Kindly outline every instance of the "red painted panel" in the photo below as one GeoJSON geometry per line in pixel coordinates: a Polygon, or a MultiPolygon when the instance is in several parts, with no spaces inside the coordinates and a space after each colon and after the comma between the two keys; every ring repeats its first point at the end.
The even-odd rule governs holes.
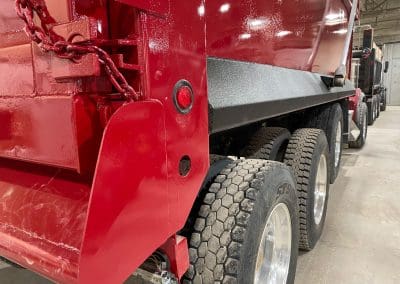
{"type": "Polygon", "coordinates": [[[207,22],[207,51],[208,55],[217,57],[268,64],[296,69],[309,70],[311,66],[311,62],[316,48],[327,1],[304,0],[298,1],[287,0],[271,1],[260,0],[242,1],[233,1],[218,0],[214,1],[206,1],[205,10],[207,22]]]}
{"type": "Polygon", "coordinates": [[[206,1],[205,6],[199,7],[198,14],[205,14],[207,21],[207,54],[211,56],[258,63],[329,74],[335,71],[339,64],[340,56],[343,50],[345,34],[341,33],[346,26],[348,13],[342,1],[338,0],[329,1],[325,0],[303,0],[299,1],[285,0],[266,1],[262,0],[235,1],[217,0],[215,1],[206,1]],[[324,65],[324,60],[330,62],[324,65]],[[314,63],[316,56],[318,60],[314,63]]]}
{"type": "Polygon", "coordinates": [[[163,244],[159,249],[164,252],[168,257],[170,262],[171,271],[179,280],[183,277],[189,267],[190,263],[189,259],[188,242],[186,238],[178,235],[174,235],[168,239],[166,243],[163,244]]]}
{"type": "Polygon", "coordinates": [[[333,75],[334,72],[339,65],[340,59],[344,49],[344,42],[348,26],[348,16],[349,12],[344,2],[340,0],[330,1],[325,14],[324,27],[324,31],[321,35],[320,42],[311,71],[314,72],[333,75]]]}
{"type": "Polygon", "coordinates": [[[114,114],[105,133],[95,176],[80,266],[80,282],[87,283],[102,281],[106,283],[120,283],[134,271],[152,252],[183,227],[209,167],[208,138],[208,119],[206,85],[206,69],[204,17],[185,17],[188,11],[197,12],[203,1],[185,1],[173,0],[171,4],[171,11],[167,18],[142,14],[141,19],[145,45],[142,52],[146,66],[143,75],[146,79],[145,89],[149,98],[160,102],[141,102],[125,105],[114,114]],[[175,83],[182,79],[187,79],[192,85],[195,96],[194,107],[188,115],[178,113],[173,103],[172,94],[175,83]],[[186,155],[190,157],[192,167],[188,175],[183,177],[179,173],[179,160],[186,155]],[[165,135],[165,150],[160,149],[161,135],[165,135]],[[110,274],[108,268],[111,261],[116,269],[110,274]],[[161,121],[165,116],[164,128],[160,128],[161,121]]]}
{"type": "Polygon", "coordinates": [[[73,281],[77,278],[79,254],[85,222],[90,189],[89,183],[86,179],[62,170],[31,165],[19,162],[0,159],[0,254],[22,265],[57,281],[65,283],[73,281]]]}
{"type": "Polygon", "coordinates": [[[112,117],[105,131],[101,148],[89,205],[88,219],[81,253],[79,283],[121,283],[159,246],[164,242],[167,237],[175,232],[171,228],[168,196],[175,190],[167,185],[167,160],[166,151],[164,110],[160,102],[148,101],[128,104],[120,108],[112,117]],[[110,269],[110,262],[114,266],[111,273],[110,269]]]}
{"type": "Polygon", "coordinates": [[[80,154],[88,156],[93,160],[97,154],[99,135],[101,132],[96,121],[97,114],[96,105],[87,98],[78,96],[72,97],[61,97],[10,98],[0,98],[0,116],[2,119],[2,126],[0,129],[0,156],[10,158],[74,169],[79,170],[88,170],[88,168],[82,168],[79,158],[80,154]],[[93,150],[90,154],[84,151],[85,147],[93,150]]]}
{"type": "Polygon", "coordinates": [[[169,0],[116,0],[116,1],[141,9],[159,14],[167,14],[169,11],[169,0]]]}
{"type": "Polygon", "coordinates": [[[74,136],[74,127],[71,115],[72,111],[72,103],[71,98],[57,98],[39,97],[37,98],[24,98],[18,99],[14,98],[6,99],[1,99],[0,112],[4,118],[8,115],[9,119],[1,121],[4,127],[0,128],[0,156],[23,160],[27,160],[38,163],[43,162],[60,166],[72,168],[78,167],[77,153],[75,150],[75,145],[71,144],[70,136],[74,136]]]}
{"type": "MultiPolygon", "coordinates": [[[[95,55],[84,56],[79,63],[59,58],[50,53],[44,53],[36,44],[24,43],[29,41],[25,35],[21,38],[21,30],[23,23],[16,15],[13,0],[8,0],[0,6],[0,114],[3,126],[0,130],[0,157],[4,157],[83,171],[93,172],[101,137],[100,113],[101,107],[97,97],[92,95],[111,91],[110,83],[100,76],[100,65],[95,55]]],[[[67,0],[47,0],[46,3],[53,22],[62,24],[56,25],[55,31],[66,38],[70,37],[72,33],[79,32],[83,38],[90,39],[102,38],[101,26],[107,24],[104,10],[96,15],[100,21],[100,25],[95,18],[91,20],[79,15],[79,21],[68,22],[71,18],[71,2],[67,0]]]]}
{"type": "MultiPolygon", "coordinates": [[[[57,23],[64,23],[69,21],[72,20],[72,11],[73,1],[69,0],[44,0],[45,3],[49,13],[54,21],[57,23]]],[[[10,1],[14,2],[13,0],[10,1]]]]}
{"type": "MultiPolygon", "coordinates": [[[[0,97],[19,96],[32,95],[34,88],[34,84],[32,68],[32,63],[31,44],[25,44],[16,46],[4,48],[0,48],[0,97]]],[[[0,34],[0,39],[5,36],[0,34]]]]}
{"type": "Polygon", "coordinates": [[[90,195],[90,178],[85,178],[76,174],[55,168],[45,168],[19,162],[0,160],[0,201],[2,205],[0,209],[0,254],[53,280],[63,283],[121,283],[159,246],[176,231],[171,227],[168,197],[172,192],[167,183],[167,158],[166,151],[164,111],[161,103],[154,101],[128,104],[120,108],[112,117],[105,131],[92,190],[90,195]],[[109,266],[112,262],[116,268],[110,271],[109,266]]]}
{"type": "Polygon", "coordinates": [[[175,232],[183,227],[209,167],[208,122],[207,80],[206,67],[204,17],[197,14],[204,1],[200,0],[190,1],[173,0],[171,4],[171,10],[168,18],[148,16],[142,18],[144,28],[148,37],[145,53],[147,57],[147,66],[146,75],[148,86],[148,93],[151,98],[156,98],[163,103],[166,113],[166,125],[168,165],[168,180],[171,191],[168,197],[171,204],[171,220],[175,232]],[[172,99],[172,92],[175,85],[180,79],[185,79],[191,83],[194,91],[194,104],[190,113],[186,115],[178,113],[172,99]],[[182,178],[179,173],[179,160],[186,155],[190,156],[192,168],[188,175],[182,178]],[[188,13],[192,13],[193,17],[188,17],[188,13]]]}
{"type": "MultiPolygon", "coordinates": [[[[21,20],[16,16],[15,9],[14,0],[3,0],[1,4],[0,15],[0,34],[4,35],[10,32],[20,31],[22,32],[23,25],[21,25],[21,20]]],[[[25,42],[29,42],[28,38],[25,35],[25,42]]]]}

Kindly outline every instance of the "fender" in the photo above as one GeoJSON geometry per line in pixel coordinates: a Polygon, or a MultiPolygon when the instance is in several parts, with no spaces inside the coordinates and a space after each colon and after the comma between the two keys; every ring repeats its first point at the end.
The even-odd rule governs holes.
{"type": "Polygon", "coordinates": [[[81,250],[79,278],[77,283],[121,283],[155,250],[166,241],[166,238],[174,233],[171,229],[169,222],[169,209],[168,198],[166,140],[164,110],[160,102],[155,100],[127,104],[122,107],[114,114],[105,130],[100,151],[89,203],[87,221],[81,250]],[[110,262],[116,270],[109,274],[110,262]]]}

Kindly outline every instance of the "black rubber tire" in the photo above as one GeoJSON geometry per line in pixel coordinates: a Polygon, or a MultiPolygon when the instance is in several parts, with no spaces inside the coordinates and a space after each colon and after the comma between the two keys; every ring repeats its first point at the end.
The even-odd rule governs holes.
{"type": "Polygon", "coordinates": [[[382,100],[380,107],[380,109],[383,113],[383,111],[386,111],[387,101],[387,96],[386,91],[384,91],[384,95],[383,93],[381,100],[382,100]]]}
{"type": "Polygon", "coordinates": [[[376,113],[376,118],[379,118],[380,114],[380,107],[381,97],[382,96],[378,95],[376,97],[376,111],[377,115],[376,113]]]}
{"type": "Polygon", "coordinates": [[[324,132],[319,129],[297,129],[289,142],[285,156],[285,163],[291,167],[296,179],[296,185],[299,207],[300,235],[299,248],[307,251],[312,250],[321,236],[324,226],[329,196],[329,167],[327,167],[327,172],[326,195],[324,207],[321,220],[317,226],[314,216],[314,190],[316,183],[316,176],[320,157],[324,155],[329,166],[329,157],[328,144],[324,132]]]}
{"type": "Polygon", "coordinates": [[[286,146],[290,138],[291,134],[288,129],[277,127],[262,127],[254,133],[254,134],[250,139],[245,148],[240,153],[242,157],[256,159],[262,159],[267,160],[278,161],[282,162],[286,146]]]}
{"type": "Polygon", "coordinates": [[[372,126],[374,124],[375,120],[375,114],[374,109],[375,103],[374,105],[374,101],[372,98],[372,101],[367,103],[368,115],[368,125],[372,126]]]}
{"type": "Polygon", "coordinates": [[[367,106],[365,102],[362,102],[358,107],[356,112],[355,121],[356,124],[360,130],[360,135],[356,141],[350,141],[349,143],[349,147],[351,148],[355,148],[359,149],[363,147],[365,145],[367,136],[368,129],[368,125],[367,120],[368,110],[367,106]]]}
{"type": "Polygon", "coordinates": [[[337,177],[340,170],[341,162],[341,158],[343,150],[343,129],[344,125],[343,112],[340,104],[337,103],[332,105],[320,108],[310,114],[304,127],[309,128],[313,128],[320,129],[324,131],[328,141],[329,149],[330,161],[329,165],[330,169],[330,176],[329,180],[332,185],[337,177]],[[337,165],[335,165],[336,136],[336,132],[339,121],[341,126],[341,132],[342,134],[341,139],[339,160],[337,165]]]}
{"type": "Polygon", "coordinates": [[[207,283],[235,283],[242,284],[253,283],[254,272],[256,263],[257,253],[263,231],[268,217],[274,207],[280,203],[285,203],[290,211],[292,231],[292,244],[290,266],[287,283],[294,283],[298,250],[299,227],[298,222],[298,209],[294,179],[290,169],[284,164],[270,161],[251,159],[240,159],[228,164],[214,180],[205,196],[194,225],[189,244],[190,266],[184,278],[183,283],[209,284],[207,283]]]}

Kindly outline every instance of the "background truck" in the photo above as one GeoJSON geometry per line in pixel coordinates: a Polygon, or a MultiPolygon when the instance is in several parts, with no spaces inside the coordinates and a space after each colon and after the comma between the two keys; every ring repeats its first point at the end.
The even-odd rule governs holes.
{"type": "Polygon", "coordinates": [[[360,46],[355,47],[353,51],[353,73],[352,80],[357,87],[361,89],[365,96],[368,108],[368,124],[372,125],[379,116],[381,111],[386,110],[386,101],[387,103],[386,89],[383,82],[383,74],[388,71],[389,63],[384,61],[383,51],[376,44],[373,40],[373,29],[369,27],[363,31],[363,38],[360,46]]]}
{"type": "Polygon", "coordinates": [[[276,283],[294,282],[298,249],[312,250],[321,235],[325,219],[330,186],[338,175],[343,142],[360,148],[366,139],[366,107],[361,95],[349,80],[352,30],[358,7],[357,0],[306,1],[98,0],[4,0],[0,6],[0,256],[60,283],[121,283],[134,273],[135,281],[202,283],[276,283]]]}

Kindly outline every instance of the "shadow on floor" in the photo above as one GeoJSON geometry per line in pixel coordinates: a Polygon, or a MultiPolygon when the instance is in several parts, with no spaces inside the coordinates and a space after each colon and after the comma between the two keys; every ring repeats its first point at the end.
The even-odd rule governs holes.
{"type": "Polygon", "coordinates": [[[53,283],[49,281],[29,271],[30,270],[16,268],[12,267],[7,267],[0,270],[0,280],[1,284],[19,284],[23,283],[36,284],[50,284],[53,283]]]}

